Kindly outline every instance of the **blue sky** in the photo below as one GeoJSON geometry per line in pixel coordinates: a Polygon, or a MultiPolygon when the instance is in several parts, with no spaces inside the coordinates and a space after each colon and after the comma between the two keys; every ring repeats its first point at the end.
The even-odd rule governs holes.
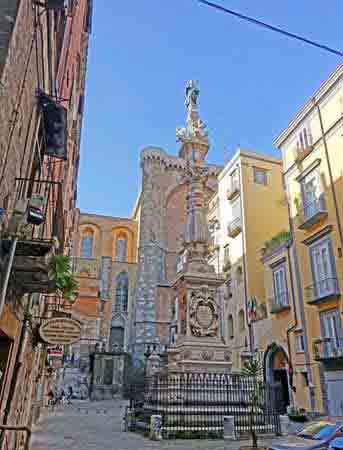
{"type": "MultiPolygon", "coordinates": [[[[139,153],[147,145],[160,146],[173,155],[179,150],[175,140],[175,128],[185,123],[184,88],[187,79],[197,79],[200,84],[200,114],[210,130],[211,147],[207,161],[220,164],[232,155],[237,145],[278,156],[272,144],[273,140],[286,125],[297,110],[329,75],[340,62],[340,58],[241,21],[230,16],[200,5],[194,0],[95,0],[92,32],[89,51],[85,113],[82,135],[78,198],[78,205],[82,211],[123,217],[130,216],[140,185],[139,153]]],[[[289,0],[285,1],[265,0],[216,0],[220,4],[342,50],[343,46],[342,24],[343,20],[343,5],[341,0],[331,0],[324,3],[318,0],[289,0]]]]}

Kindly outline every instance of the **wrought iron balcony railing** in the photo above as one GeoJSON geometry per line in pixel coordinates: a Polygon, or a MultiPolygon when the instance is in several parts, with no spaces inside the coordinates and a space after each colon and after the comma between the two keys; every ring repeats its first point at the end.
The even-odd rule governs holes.
{"type": "Polygon", "coordinates": [[[242,230],[242,222],[240,217],[239,217],[235,219],[228,224],[228,236],[232,238],[236,237],[242,230]]]}
{"type": "Polygon", "coordinates": [[[283,291],[285,292],[275,293],[275,295],[269,299],[270,311],[271,314],[274,314],[290,309],[289,298],[289,296],[288,291],[283,291]]]}
{"type": "Polygon", "coordinates": [[[318,360],[339,359],[343,359],[343,338],[333,337],[324,337],[326,338],[317,339],[313,342],[314,348],[314,359],[320,361],[318,360]]]}
{"type": "Polygon", "coordinates": [[[304,203],[302,209],[299,213],[299,229],[306,229],[310,227],[319,221],[327,216],[327,211],[325,203],[324,195],[322,194],[319,198],[309,202],[304,203]]]}
{"type": "Polygon", "coordinates": [[[318,281],[314,284],[305,288],[305,296],[307,303],[312,304],[317,304],[329,299],[336,298],[340,295],[338,279],[336,278],[326,278],[318,281]]]}
{"type": "Polygon", "coordinates": [[[100,271],[100,267],[99,260],[96,258],[74,257],[72,259],[72,268],[73,272],[76,276],[94,278],[99,278],[100,271]]]}
{"type": "Polygon", "coordinates": [[[229,187],[227,190],[227,199],[230,200],[234,198],[235,196],[239,194],[240,190],[240,185],[239,180],[232,180],[229,185],[229,187]]]}

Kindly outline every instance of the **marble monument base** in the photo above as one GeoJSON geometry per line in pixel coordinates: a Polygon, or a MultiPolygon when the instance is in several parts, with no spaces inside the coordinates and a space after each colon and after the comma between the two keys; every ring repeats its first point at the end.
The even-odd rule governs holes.
{"type": "Polygon", "coordinates": [[[227,373],[231,373],[231,368],[232,364],[231,359],[231,353],[228,347],[217,338],[188,338],[186,337],[182,340],[178,339],[178,343],[170,347],[168,351],[168,365],[167,367],[169,372],[198,372],[227,373]]]}

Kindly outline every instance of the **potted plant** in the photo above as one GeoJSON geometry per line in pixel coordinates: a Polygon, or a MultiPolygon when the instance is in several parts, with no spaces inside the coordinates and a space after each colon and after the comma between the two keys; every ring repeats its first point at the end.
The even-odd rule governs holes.
{"type": "Polygon", "coordinates": [[[249,417],[249,431],[252,441],[251,447],[240,447],[245,450],[255,449],[263,449],[266,447],[258,447],[258,438],[256,428],[256,420],[257,416],[260,411],[263,398],[264,389],[263,376],[263,362],[259,358],[255,356],[247,361],[242,369],[241,374],[249,379],[249,386],[251,386],[251,391],[249,394],[249,409],[248,413],[249,417]]]}
{"type": "Polygon", "coordinates": [[[53,255],[50,260],[49,270],[51,278],[55,280],[56,284],[56,289],[57,293],[61,295],[64,299],[71,302],[75,301],[78,294],[79,285],[71,270],[71,266],[70,257],[63,255],[53,255]]]}
{"type": "Polygon", "coordinates": [[[292,406],[287,407],[287,414],[290,420],[294,421],[295,422],[305,422],[308,420],[306,414],[306,410],[302,408],[298,408],[298,407],[294,405],[292,406]]]}

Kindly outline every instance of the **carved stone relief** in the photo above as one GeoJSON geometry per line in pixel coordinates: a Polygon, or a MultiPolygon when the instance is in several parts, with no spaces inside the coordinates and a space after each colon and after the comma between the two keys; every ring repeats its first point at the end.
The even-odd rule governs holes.
{"type": "Polygon", "coordinates": [[[191,295],[190,316],[190,327],[193,335],[199,337],[214,337],[218,335],[219,321],[218,305],[210,293],[205,292],[203,291],[193,291],[191,295]]]}

